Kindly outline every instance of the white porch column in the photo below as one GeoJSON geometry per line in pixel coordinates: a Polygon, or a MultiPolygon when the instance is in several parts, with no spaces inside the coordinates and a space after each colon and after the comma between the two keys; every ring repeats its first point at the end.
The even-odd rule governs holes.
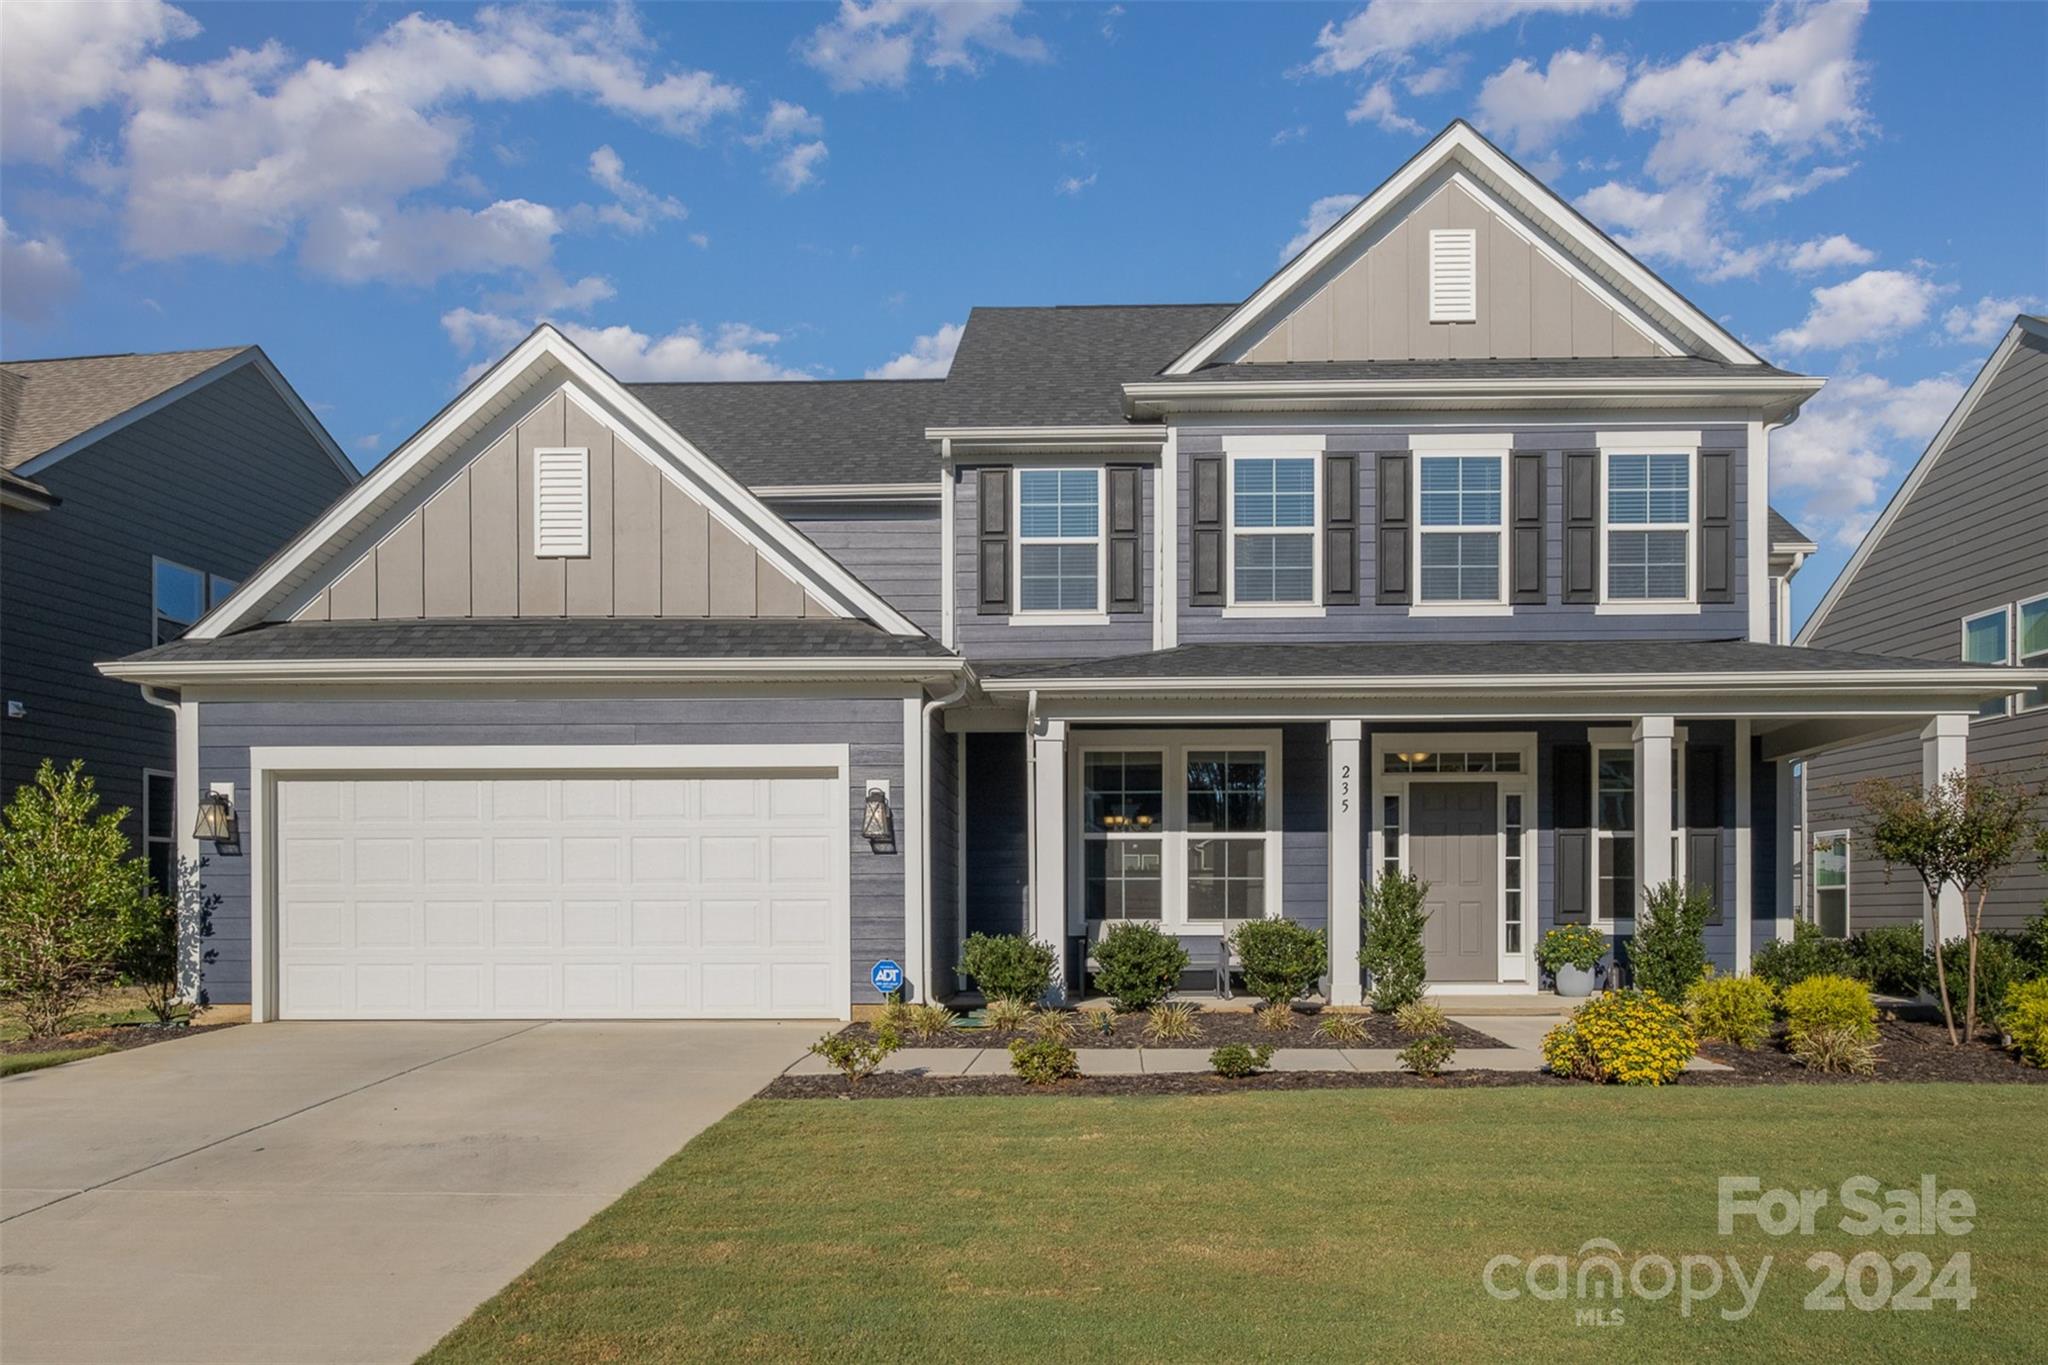
{"type": "Polygon", "coordinates": [[[1645,892],[1673,877],[1672,835],[1674,717],[1645,715],[1637,720],[1632,730],[1635,774],[1634,814],[1637,870],[1635,911],[1640,909],[1645,892]]]}
{"type": "Polygon", "coordinates": [[[1363,997],[1358,959],[1361,942],[1360,898],[1362,806],[1371,787],[1362,768],[1362,721],[1340,719],[1329,722],[1329,801],[1328,899],[1331,1005],[1361,1005],[1363,997]]]}
{"type": "MultiPolygon", "coordinates": [[[[1934,716],[1922,732],[1923,786],[1931,790],[1943,778],[1966,767],[1969,715],[1960,713],[1947,713],[1934,716]]],[[[1965,928],[1962,894],[1959,888],[1948,886],[1943,889],[1926,922],[1929,933],[1945,940],[1963,936],[1965,928]]]]}
{"type": "Polygon", "coordinates": [[[1800,910],[1796,903],[1795,859],[1803,860],[1803,851],[1796,847],[1795,828],[1799,821],[1794,802],[1794,764],[1790,758],[1781,758],[1776,762],[1775,773],[1775,915],[1777,940],[1789,940],[1793,933],[1793,922],[1800,910]]]}
{"type": "Polygon", "coordinates": [[[1064,974],[1067,930],[1067,913],[1066,726],[1065,721],[1047,720],[1030,740],[1031,825],[1029,859],[1031,882],[1031,935],[1052,946],[1059,955],[1054,981],[1048,985],[1052,1000],[1065,999],[1064,974]]]}
{"type": "Polygon", "coordinates": [[[1733,898],[1735,969],[1738,974],[1746,974],[1751,968],[1754,908],[1754,850],[1752,772],[1752,727],[1749,718],[1739,718],[1735,723],[1735,885],[1733,898]]]}

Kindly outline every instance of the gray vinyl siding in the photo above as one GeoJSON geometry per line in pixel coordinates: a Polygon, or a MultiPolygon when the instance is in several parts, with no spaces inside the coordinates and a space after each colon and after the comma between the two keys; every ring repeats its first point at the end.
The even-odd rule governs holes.
{"type": "MultiPolygon", "coordinates": [[[[1154,482],[1149,465],[1140,479],[1142,532],[1140,548],[1142,610],[1109,616],[1107,625],[1064,626],[1011,624],[1011,616],[978,614],[978,481],[974,465],[953,469],[956,649],[966,658],[995,660],[1076,659],[1111,657],[1150,650],[1153,642],[1154,544],[1154,482]]],[[[1014,467],[1034,467],[1029,460],[1021,460],[1014,467]]]]}
{"type": "MultiPolygon", "coordinates": [[[[1959,660],[1962,618],[2048,592],[2048,341],[2026,334],[1960,429],[1882,536],[1811,639],[1813,647],[1865,651],[1920,659],[1959,660]]],[[[1870,776],[1919,782],[1923,758],[1917,736],[1905,735],[1828,753],[1807,764],[1806,836],[1843,828],[1851,829],[1851,929],[1923,921],[1924,898],[1916,879],[1903,868],[1891,874],[1870,852],[1866,828],[1850,790],[1870,776]]],[[[1997,769],[2039,786],[2048,780],[2048,710],[1972,722],[1967,748],[1971,764],[1997,769]]],[[[2017,930],[2048,900],[2048,874],[2030,857],[2022,857],[1995,889],[1985,912],[1985,926],[2017,930]]]]}
{"type": "Polygon", "coordinates": [[[129,837],[139,842],[143,767],[169,771],[175,764],[172,714],[145,702],[135,684],[102,678],[93,665],[149,648],[153,642],[153,555],[240,582],[348,486],[340,469],[252,363],[50,466],[36,478],[64,500],[49,512],[0,512],[0,695],[25,703],[24,719],[0,721],[0,790],[31,780],[40,761],[83,758],[107,809],[130,807],[129,837]]]}
{"type": "Polygon", "coordinates": [[[1223,451],[1224,437],[1243,428],[1181,428],[1178,438],[1178,637],[1181,643],[1429,638],[1433,639],[1746,638],[1748,634],[1748,465],[1745,426],[1702,426],[1704,447],[1739,452],[1734,464],[1732,548],[1734,603],[1703,606],[1697,615],[1600,614],[1593,605],[1563,603],[1564,450],[1592,448],[1595,429],[1533,428],[1512,433],[1517,450],[1545,450],[1546,604],[1514,607],[1510,616],[1447,617],[1411,615],[1408,606],[1376,604],[1377,483],[1371,458],[1376,452],[1408,449],[1409,432],[1346,426],[1319,429],[1331,451],[1360,452],[1360,605],[1329,605],[1321,617],[1224,618],[1220,608],[1190,606],[1192,455],[1223,451]]]}
{"type": "MultiPolygon", "coordinates": [[[[848,744],[851,752],[846,818],[857,832],[867,779],[887,779],[893,792],[904,792],[903,707],[901,699],[799,699],[731,696],[596,698],[512,697],[496,700],[415,697],[338,700],[212,701],[199,706],[200,784],[233,781],[238,809],[249,810],[249,749],[268,745],[511,745],[848,744]]],[[[877,959],[905,960],[903,833],[917,813],[899,808],[897,846],[876,851],[857,837],[851,843],[850,893],[853,1000],[872,999],[868,970],[877,959]]],[[[219,897],[206,946],[205,990],[215,1004],[249,1001],[251,964],[249,860],[246,847],[210,857],[203,878],[208,892],[219,897]]]]}
{"type": "Polygon", "coordinates": [[[784,518],[935,639],[941,635],[941,518],[936,504],[874,507],[805,505],[778,507],[784,518]]]}

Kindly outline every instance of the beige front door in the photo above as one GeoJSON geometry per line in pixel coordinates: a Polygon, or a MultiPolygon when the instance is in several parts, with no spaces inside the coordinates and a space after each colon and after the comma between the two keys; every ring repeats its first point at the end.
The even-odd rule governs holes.
{"type": "Polygon", "coordinates": [[[1428,979],[1432,982],[1492,982],[1498,980],[1498,954],[1500,856],[1497,789],[1495,783],[1418,781],[1412,785],[1408,868],[1430,887],[1424,900],[1429,916],[1424,935],[1428,979]]]}

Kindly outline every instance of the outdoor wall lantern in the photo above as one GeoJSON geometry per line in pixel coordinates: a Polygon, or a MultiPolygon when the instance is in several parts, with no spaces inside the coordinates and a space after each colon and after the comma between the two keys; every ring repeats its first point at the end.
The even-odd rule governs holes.
{"type": "Polygon", "coordinates": [[[237,838],[236,819],[230,792],[217,788],[201,796],[193,834],[194,839],[221,844],[235,842],[237,838]]]}
{"type": "Polygon", "coordinates": [[[862,836],[873,846],[894,843],[893,817],[889,802],[889,787],[887,781],[870,781],[867,786],[861,830],[862,836]]]}

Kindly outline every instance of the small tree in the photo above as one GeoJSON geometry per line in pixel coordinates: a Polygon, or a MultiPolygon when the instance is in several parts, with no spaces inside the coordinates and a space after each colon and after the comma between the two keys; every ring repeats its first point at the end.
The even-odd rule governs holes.
{"type": "Polygon", "coordinates": [[[1429,915],[1424,903],[1429,884],[1407,874],[1391,870],[1383,872],[1377,883],[1365,886],[1362,911],[1366,922],[1359,962],[1369,972],[1371,1004],[1376,1011],[1390,1012],[1421,998],[1426,978],[1426,958],[1422,936],[1429,915]]]}
{"type": "Polygon", "coordinates": [[[1935,964],[1944,1019],[1953,1045],[1976,1036],[1978,1010],[1977,971],[1982,914],[1994,886],[2029,840],[2038,840],[2042,833],[2030,810],[2038,792],[2018,781],[1972,768],[1948,773],[1931,787],[1880,778],[1867,780],[1855,788],[1856,799],[1872,816],[1872,843],[1887,864],[1909,867],[1921,878],[1931,903],[1937,903],[1943,890],[1952,886],[1965,901],[1965,936],[1968,960],[1964,1028],[1958,1035],[1940,935],[1935,933],[1935,964]]]}
{"type": "Polygon", "coordinates": [[[1711,894],[1704,888],[1672,879],[1645,890],[1629,952],[1636,985],[1676,1004],[1683,1004],[1690,987],[1705,975],[1707,964],[1703,930],[1715,907],[1711,894]]]}
{"type": "Polygon", "coordinates": [[[0,817],[0,991],[18,1000],[31,1036],[57,1034],[69,1013],[113,975],[128,938],[152,894],[145,863],[129,858],[129,844],[119,827],[128,810],[98,814],[100,798],[78,759],[61,774],[45,759],[33,784],[20,787],[0,817]]]}

